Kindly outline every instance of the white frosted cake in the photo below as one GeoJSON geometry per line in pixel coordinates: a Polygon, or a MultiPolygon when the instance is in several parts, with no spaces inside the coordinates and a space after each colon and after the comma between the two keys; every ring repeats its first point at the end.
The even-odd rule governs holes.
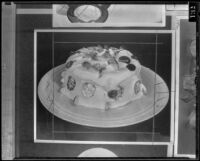
{"type": "Polygon", "coordinates": [[[73,101],[75,105],[79,105],[84,106],[88,108],[96,108],[108,110],[114,108],[122,107],[132,101],[141,98],[146,92],[146,87],[141,83],[140,72],[141,66],[139,62],[132,53],[125,49],[112,47],[92,46],[93,47],[82,48],[74,52],[67,60],[65,64],[65,70],[62,72],[61,77],[62,87],[60,91],[62,94],[73,101]]]}

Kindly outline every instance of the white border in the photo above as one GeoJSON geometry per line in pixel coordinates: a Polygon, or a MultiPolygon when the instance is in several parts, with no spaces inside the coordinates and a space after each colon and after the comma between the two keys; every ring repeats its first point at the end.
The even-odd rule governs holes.
{"type": "Polygon", "coordinates": [[[126,29],[126,30],[124,29],[120,30],[114,29],[110,30],[112,29],[35,29],[34,32],[85,32],[100,33],[172,33],[175,31],[171,30],[136,30],[126,29]]]}
{"type": "MultiPolygon", "coordinates": [[[[168,145],[168,148],[171,152],[171,147],[173,143],[174,125],[174,94],[173,94],[175,82],[175,62],[176,64],[175,57],[175,31],[171,30],[91,30],[83,29],[79,30],[73,29],[38,29],[34,30],[34,142],[37,143],[63,143],[82,144],[113,144],[132,145],[168,145]],[[142,142],[114,141],[77,141],[65,140],[67,141],[59,140],[41,140],[36,138],[36,103],[37,93],[36,88],[37,90],[36,73],[37,58],[36,55],[37,43],[36,45],[37,39],[36,41],[37,36],[37,32],[81,32],[100,33],[171,33],[172,35],[172,67],[171,86],[171,113],[170,132],[170,142],[142,142]]],[[[169,154],[170,156],[173,154],[169,154]]]]}
{"type": "Polygon", "coordinates": [[[2,140],[1,147],[1,156],[2,160],[14,160],[16,153],[18,152],[19,144],[17,136],[19,130],[16,131],[17,127],[15,123],[16,123],[17,119],[16,105],[15,101],[17,101],[16,93],[17,89],[15,88],[16,86],[16,78],[17,80],[15,73],[16,66],[18,65],[18,62],[16,62],[16,26],[17,21],[16,20],[16,5],[12,1],[10,5],[6,5],[5,1],[1,3],[2,5],[1,10],[2,8],[2,15],[1,19],[2,25],[1,34],[2,32],[1,41],[1,64],[2,62],[1,71],[2,80],[1,87],[1,102],[2,100],[1,107],[1,142],[2,140]]]}
{"type": "Polygon", "coordinates": [[[175,32],[176,31],[172,30],[172,44],[171,42],[172,48],[172,59],[171,76],[171,114],[170,131],[170,143],[168,147],[167,154],[168,157],[172,157],[173,155],[173,151],[174,135],[174,112],[175,106],[174,108],[175,104],[175,83],[176,71],[175,73],[176,67],[175,69],[176,65],[177,61],[176,62],[176,57],[178,57],[175,52],[175,32]]]}
{"type": "Polygon", "coordinates": [[[36,45],[37,41],[37,32],[34,31],[34,142],[37,140],[36,135],[36,102],[37,98],[36,100],[37,96],[37,70],[36,72],[37,64],[37,56],[36,52],[37,54],[36,48],[37,50],[37,43],[36,45]]]}
{"type": "Polygon", "coordinates": [[[33,142],[38,143],[59,143],[64,144],[68,143],[73,144],[98,144],[113,145],[170,145],[170,143],[168,142],[130,142],[126,141],[128,142],[120,141],[75,141],[77,140],[71,141],[55,140],[42,140],[38,139],[33,142]]]}
{"type": "Polygon", "coordinates": [[[176,63],[176,85],[175,100],[176,98],[175,107],[176,107],[175,110],[175,128],[174,133],[175,131],[174,138],[174,156],[177,157],[184,157],[195,158],[196,156],[197,155],[185,154],[178,154],[178,131],[179,115],[179,85],[180,87],[179,81],[180,77],[179,79],[179,73],[180,75],[179,71],[181,70],[179,70],[180,66],[179,68],[180,62],[180,20],[183,19],[188,19],[188,16],[176,16],[176,22],[177,26],[176,31],[176,56],[177,54],[176,63]]]}

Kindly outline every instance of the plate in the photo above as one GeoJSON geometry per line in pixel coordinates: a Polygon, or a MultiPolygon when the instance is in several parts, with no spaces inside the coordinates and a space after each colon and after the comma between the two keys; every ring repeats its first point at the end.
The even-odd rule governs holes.
{"type": "Polygon", "coordinates": [[[45,74],[40,81],[38,85],[38,95],[40,100],[46,109],[56,116],[64,120],[74,123],[87,126],[108,128],[111,127],[119,127],[131,125],[139,123],[151,118],[159,113],[165,107],[168,102],[169,98],[169,91],[167,86],[163,79],[160,76],[150,69],[142,66],[141,71],[141,79],[143,83],[147,89],[147,94],[139,99],[135,100],[124,106],[114,109],[106,111],[104,110],[94,108],[94,109],[81,106],[74,105],[70,99],[60,93],[61,83],[61,73],[64,69],[64,63],[54,68],[45,74]]]}
{"type": "Polygon", "coordinates": [[[90,149],[89,149],[85,151],[84,151],[77,157],[118,157],[116,154],[109,150],[104,148],[92,148],[90,149]]]}

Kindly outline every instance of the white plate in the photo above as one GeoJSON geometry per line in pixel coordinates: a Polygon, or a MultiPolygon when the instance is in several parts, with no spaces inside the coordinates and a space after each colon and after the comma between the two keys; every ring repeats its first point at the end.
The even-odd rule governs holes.
{"type": "Polygon", "coordinates": [[[56,116],[64,120],[78,124],[83,125],[97,127],[118,127],[132,125],[149,119],[159,113],[166,105],[168,101],[169,97],[169,91],[167,86],[163,79],[158,75],[154,72],[148,68],[144,67],[141,68],[141,78],[143,83],[147,89],[147,94],[140,99],[133,101],[126,105],[122,107],[106,111],[98,109],[87,108],[83,106],[77,106],[73,105],[72,100],[67,98],[59,92],[61,85],[61,73],[64,69],[64,64],[54,68],[45,74],[39,83],[38,88],[38,95],[42,103],[46,109],[56,116]]]}
{"type": "Polygon", "coordinates": [[[92,148],[90,149],[89,149],[81,153],[78,157],[118,157],[116,154],[111,151],[107,149],[101,148],[92,148]]]}

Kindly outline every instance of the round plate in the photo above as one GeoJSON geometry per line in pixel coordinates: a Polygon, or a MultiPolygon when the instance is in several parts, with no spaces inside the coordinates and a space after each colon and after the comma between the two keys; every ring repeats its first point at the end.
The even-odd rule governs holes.
{"type": "Polygon", "coordinates": [[[141,78],[143,83],[147,89],[147,94],[139,99],[135,100],[124,106],[106,111],[105,110],[88,108],[83,106],[78,106],[74,105],[72,101],[68,98],[60,93],[61,84],[60,79],[61,81],[61,73],[64,69],[64,64],[54,68],[45,74],[39,83],[38,88],[38,95],[42,103],[46,109],[56,116],[64,120],[78,124],[83,125],[97,127],[119,127],[131,125],[144,121],[152,117],[160,112],[166,105],[168,101],[169,97],[169,92],[168,88],[166,84],[161,77],[154,72],[148,68],[144,67],[141,68],[141,78]]]}
{"type": "Polygon", "coordinates": [[[107,149],[103,148],[92,148],[87,150],[86,150],[81,153],[78,157],[116,157],[118,156],[111,151],[107,149]]]}
{"type": "Polygon", "coordinates": [[[80,4],[76,5],[77,4],[73,4],[69,5],[69,8],[67,12],[67,16],[70,22],[71,21],[72,23],[76,22],[83,23],[100,22],[105,22],[108,17],[108,7],[111,5],[99,4],[84,5],[80,4]],[[96,15],[98,11],[99,11],[99,15],[96,15]],[[91,17],[92,15],[94,16],[93,18],[91,17]]]}

